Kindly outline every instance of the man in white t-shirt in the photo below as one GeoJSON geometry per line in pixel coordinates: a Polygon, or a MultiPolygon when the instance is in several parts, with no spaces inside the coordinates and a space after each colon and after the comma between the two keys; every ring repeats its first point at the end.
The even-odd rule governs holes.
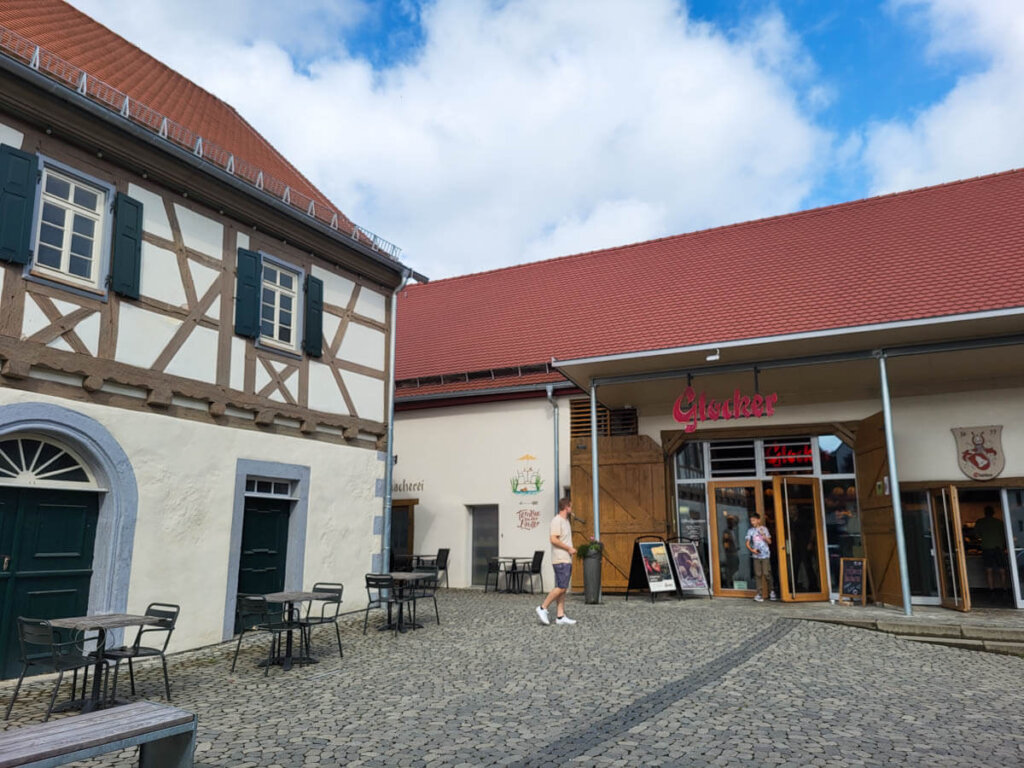
{"type": "Polygon", "coordinates": [[[555,577],[555,586],[547,595],[541,606],[536,608],[536,612],[542,624],[550,625],[548,609],[552,602],[557,603],[556,624],[571,625],[577,623],[565,615],[565,595],[569,586],[572,566],[572,556],[577,551],[572,544],[572,530],[568,519],[571,514],[571,500],[563,497],[559,503],[559,511],[552,521],[550,528],[550,539],[552,550],[552,561],[555,577]]]}

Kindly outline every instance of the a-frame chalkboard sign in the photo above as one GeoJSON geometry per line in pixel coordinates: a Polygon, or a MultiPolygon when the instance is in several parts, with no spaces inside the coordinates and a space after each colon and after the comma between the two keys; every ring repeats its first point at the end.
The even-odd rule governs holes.
{"type": "Polygon", "coordinates": [[[627,601],[631,590],[648,590],[652,603],[658,592],[676,592],[676,584],[665,541],[660,536],[646,535],[635,539],[626,596],[627,601]]]}
{"type": "Polygon", "coordinates": [[[870,571],[867,566],[866,558],[860,557],[845,557],[840,559],[840,585],[839,594],[841,600],[848,600],[865,605],[869,585],[874,600],[874,591],[870,571]]]}

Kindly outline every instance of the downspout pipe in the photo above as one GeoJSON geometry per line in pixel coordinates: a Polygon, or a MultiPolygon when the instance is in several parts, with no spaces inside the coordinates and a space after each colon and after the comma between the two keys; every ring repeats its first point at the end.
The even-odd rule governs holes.
{"type": "Polygon", "coordinates": [[[885,438],[888,461],[889,479],[889,489],[892,500],[903,606],[905,616],[910,617],[912,613],[909,574],[903,526],[902,506],[898,476],[890,395],[887,372],[885,352],[879,351],[878,354],[885,438]]]}
{"type": "Polygon", "coordinates": [[[559,442],[559,410],[557,402],[553,396],[554,387],[549,384],[546,388],[547,399],[553,410],[553,431],[554,453],[554,485],[555,489],[554,502],[554,514],[558,513],[561,490],[559,468],[560,463],[559,442]]]}
{"type": "Polygon", "coordinates": [[[391,548],[390,544],[394,455],[395,369],[397,326],[397,303],[398,295],[406,286],[411,276],[411,270],[405,269],[402,274],[402,281],[392,294],[391,301],[391,314],[389,354],[388,411],[386,439],[385,471],[383,500],[381,555],[381,572],[390,571],[391,548]]]}
{"type": "Polygon", "coordinates": [[[591,425],[592,471],[593,526],[593,536],[595,540],[600,540],[600,527],[599,473],[598,450],[597,417],[596,383],[592,382],[590,387],[591,425]]]}

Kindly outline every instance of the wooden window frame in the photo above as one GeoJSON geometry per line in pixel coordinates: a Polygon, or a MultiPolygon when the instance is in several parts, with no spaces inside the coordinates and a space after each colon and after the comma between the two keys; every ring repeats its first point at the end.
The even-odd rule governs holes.
{"type": "Polygon", "coordinates": [[[39,174],[32,220],[31,258],[26,266],[26,277],[74,291],[81,291],[88,295],[106,295],[106,284],[111,264],[110,257],[113,221],[113,203],[116,191],[113,186],[45,156],[39,156],[39,174]],[[80,215],[95,222],[93,239],[90,275],[88,279],[70,272],[70,253],[72,230],[66,223],[69,216],[80,215]],[[65,213],[64,242],[61,251],[61,264],[59,269],[39,262],[44,207],[47,203],[59,208],[65,213]],[[99,198],[97,210],[91,211],[46,191],[46,182],[51,176],[94,193],[99,198]]]}
{"type": "Polygon", "coordinates": [[[305,274],[302,269],[264,252],[260,252],[259,332],[258,339],[259,344],[264,347],[298,356],[302,355],[303,325],[303,317],[305,313],[305,274]],[[283,327],[280,323],[280,312],[289,310],[282,310],[280,305],[283,294],[288,296],[292,299],[291,314],[292,318],[290,342],[283,341],[278,336],[283,327]],[[293,288],[289,290],[276,283],[268,283],[267,277],[268,268],[280,273],[287,273],[293,278],[293,288]],[[268,290],[274,293],[274,318],[270,321],[263,318],[263,310],[265,305],[264,292],[268,290]],[[267,335],[264,331],[264,325],[267,321],[273,324],[273,335],[267,335]]]}

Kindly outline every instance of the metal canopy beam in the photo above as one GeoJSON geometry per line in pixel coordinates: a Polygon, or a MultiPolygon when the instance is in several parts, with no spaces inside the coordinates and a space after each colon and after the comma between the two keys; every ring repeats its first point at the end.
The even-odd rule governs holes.
{"type": "MultiPolygon", "coordinates": [[[[591,383],[597,386],[679,378],[689,376],[722,374],[754,370],[762,370],[808,366],[874,359],[883,354],[887,358],[1017,345],[1024,345],[1024,333],[1005,336],[950,342],[859,350],[851,352],[751,362],[714,366],[709,366],[616,376],[595,377],[591,383]]],[[[558,369],[561,365],[555,360],[554,365],[558,369]]]]}

